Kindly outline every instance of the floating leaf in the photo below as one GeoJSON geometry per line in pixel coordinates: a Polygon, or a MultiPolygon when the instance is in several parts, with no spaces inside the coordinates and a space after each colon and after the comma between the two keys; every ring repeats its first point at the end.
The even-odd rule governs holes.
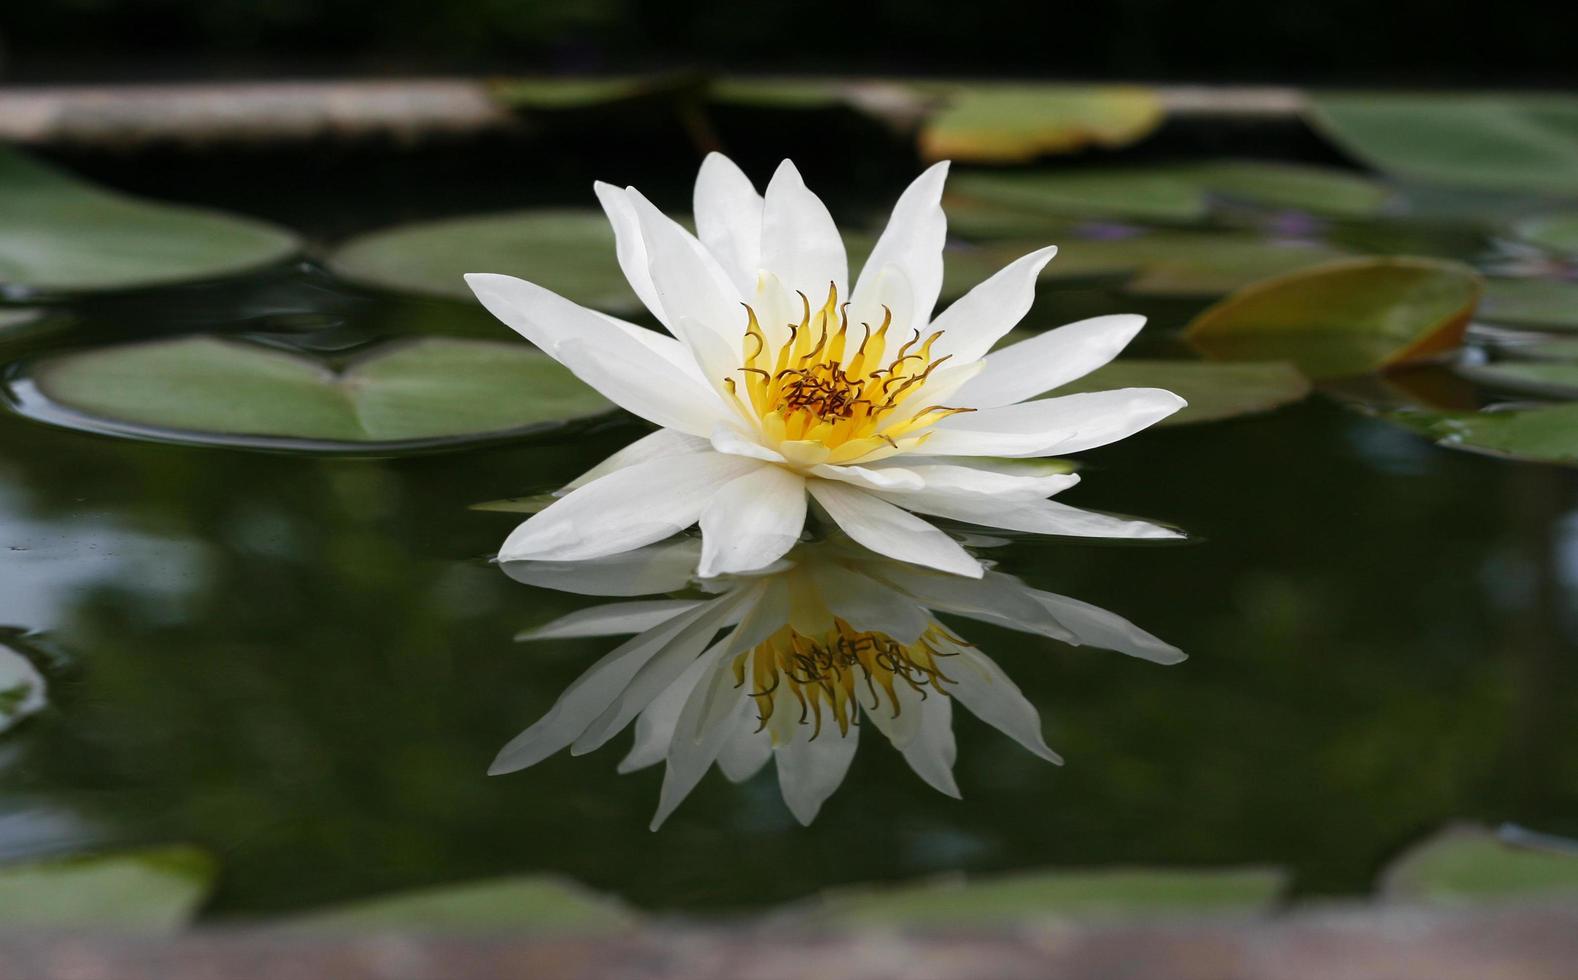
{"type": "Polygon", "coordinates": [[[1289,360],[1308,376],[1319,379],[1362,374],[1457,347],[1478,302],[1479,279],[1470,268],[1455,263],[1417,258],[1365,258],[1340,261],[1256,283],[1239,290],[1197,316],[1186,329],[1190,341],[1207,355],[1218,360],[1289,360]]]}
{"type": "Polygon", "coordinates": [[[1067,238],[1059,242],[1059,253],[1042,276],[1050,280],[1125,279],[1124,290],[1143,295],[1202,297],[1217,296],[1272,276],[1320,266],[1342,257],[1344,253],[1327,246],[1313,243],[1269,241],[1249,234],[1157,231],[1113,239],[1067,238]]]}
{"type": "Polygon", "coordinates": [[[48,421],[135,436],[201,443],[327,451],[392,450],[436,446],[527,432],[534,428],[605,412],[609,405],[556,362],[525,344],[434,338],[386,345],[359,358],[341,372],[298,355],[208,336],[172,340],[108,347],[50,357],[32,365],[24,379],[37,393],[20,392],[24,408],[48,421]]]}
{"type": "Polygon", "coordinates": [[[1309,382],[1295,367],[1285,362],[1226,364],[1188,361],[1127,359],[1113,362],[1052,393],[1057,395],[1126,387],[1156,387],[1172,391],[1187,400],[1188,406],[1157,424],[1165,426],[1213,421],[1266,411],[1304,399],[1312,389],[1309,382]]]}
{"type": "Polygon", "coordinates": [[[949,203],[950,216],[979,206],[1058,217],[1072,216],[1157,221],[1186,222],[1198,220],[1206,215],[1206,198],[1200,185],[1174,171],[1154,168],[1106,168],[1094,169],[997,173],[965,172],[953,176],[949,183],[949,195],[959,200],[949,203]]]}
{"type": "Polygon", "coordinates": [[[210,891],[218,867],[209,855],[188,845],[165,847],[0,865],[0,928],[100,929],[172,932],[186,925],[210,891]]]}
{"type": "Polygon", "coordinates": [[[1519,279],[1491,279],[1486,281],[1484,296],[1479,317],[1485,321],[1554,330],[1578,330],[1578,282],[1557,280],[1519,279]]]}
{"type": "Polygon", "coordinates": [[[1578,852],[1530,846],[1517,846],[1480,827],[1456,827],[1447,829],[1404,853],[1383,874],[1382,891],[1388,899],[1444,905],[1459,905],[1496,900],[1526,900],[1559,896],[1578,897],[1578,852]]]}
{"type": "Polygon", "coordinates": [[[1578,195],[1578,98],[1558,95],[1504,95],[1349,93],[1311,96],[1314,125],[1353,155],[1385,172],[1419,180],[1466,187],[1578,195]]]}
{"type": "Polygon", "coordinates": [[[1279,869],[1254,867],[1210,870],[1156,869],[1100,869],[1033,872],[969,880],[952,879],[887,888],[835,892],[824,898],[825,915],[842,924],[888,924],[908,926],[994,924],[1052,917],[1110,919],[1169,912],[1197,915],[1215,912],[1269,911],[1286,888],[1286,874],[1279,869]]]}
{"type": "Polygon", "coordinates": [[[5,646],[0,646],[0,734],[14,726],[24,718],[43,709],[47,703],[47,686],[44,678],[30,660],[20,653],[5,646]]]}
{"type": "Polygon", "coordinates": [[[1578,399],[1578,363],[1558,360],[1500,360],[1484,364],[1464,365],[1457,368],[1460,374],[1479,384],[1515,393],[1555,399],[1578,399]]]}
{"type": "Polygon", "coordinates": [[[1165,114],[1160,99],[1152,90],[1137,87],[988,84],[939,86],[945,105],[925,122],[920,133],[920,149],[925,158],[997,163],[1024,162],[1049,154],[1066,153],[1092,146],[1114,148],[1136,142],[1158,128],[1165,114]]]}
{"type": "Polygon", "coordinates": [[[1518,223],[1515,234],[1522,240],[1547,250],[1569,256],[1578,256],[1578,212],[1564,212],[1518,223]]]}
{"type": "Polygon", "coordinates": [[[468,272],[494,272],[517,276],[540,284],[580,304],[612,313],[627,314],[644,310],[619,268],[612,231],[604,214],[591,210],[530,210],[406,225],[374,232],[350,240],[330,254],[329,268],[344,278],[367,286],[472,301],[472,294],[462,278],[468,272]]]}
{"type": "Polygon", "coordinates": [[[897,80],[865,79],[763,78],[727,78],[714,82],[710,91],[711,100],[722,104],[773,110],[823,110],[843,107],[862,113],[895,129],[908,130],[914,127],[928,111],[939,103],[939,95],[921,90],[917,85],[897,80]]]}
{"type": "Polygon", "coordinates": [[[1246,160],[1225,160],[1179,166],[1178,171],[1180,178],[1192,180],[1211,194],[1268,208],[1306,211],[1317,214],[1344,217],[1368,217],[1382,210],[1392,194],[1386,186],[1359,173],[1328,167],[1246,160]]]}
{"type": "Polygon", "coordinates": [[[593,109],[643,103],[652,100],[665,100],[701,88],[702,79],[688,72],[654,75],[609,76],[594,78],[511,78],[494,81],[489,88],[494,98],[510,108],[539,111],[559,111],[593,109]]]}
{"type": "Polygon", "coordinates": [[[391,930],[456,933],[527,929],[548,932],[607,932],[627,929],[636,920],[632,913],[618,903],[575,884],[547,876],[534,876],[487,881],[417,891],[354,903],[297,917],[286,922],[287,927],[316,930],[391,930]]]}
{"type": "Polygon", "coordinates": [[[47,293],[96,291],[150,286],[221,277],[280,261],[298,252],[300,243],[292,234],[262,222],[203,209],[151,202],[100,188],[0,146],[0,285],[15,290],[47,293]]]}
{"type": "Polygon", "coordinates": [[[1441,414],[1406,412],[1388,416],[1393,420],[1414,429],[1442,446],[1530,461],[1578,465],[1578,402],[1547,407],[1441,414]]]}

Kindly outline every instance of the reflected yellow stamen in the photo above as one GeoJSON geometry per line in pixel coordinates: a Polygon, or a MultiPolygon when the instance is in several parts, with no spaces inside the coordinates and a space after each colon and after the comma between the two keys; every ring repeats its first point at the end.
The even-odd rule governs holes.
{"type": "Polygon", "coordinates": [[[801,291],[802,313],[800,323],[787,323],[788,337],[775,349],[748,304],[743,363],[738,370],[741,384],[726,378],[725,389],[747,418],[755,418],[774,440],[819,442],[832,452],[829,463],[852,462],[889,449],[912,448],[927,438],[925,430],[945,417],[971,409],[932,405],[919,412],[908,411],[905,401],[924,388],[933,371],[951,357],[933,358],[932,351],[943,330],[924,336],[917,329],[889,360],[883,361],[893,311],[884,306],[884,318],[875,332],[869,323],[861,323],[863,337],[850,355],[848,304],[839,304],[836,286],[830,283],[826,301],[814,314],[809,298],[801,291]]]}
{"type": "MultiPolygon", "coordinates": [[[[965,643],[935,623],[911,644],[903,644],[884,633],[855,630],[841,619],[834,619],[834,628],[822,637],[809,637],[786,625],[757,647],[738,654],[732,664],[736,686],[752,685],[749,695],[756,704],[761,731],[788,710],[798,715],[788,721],[812,726],[812,739],[821,733],[825,721],[836,724],[841,734],[847,734],[851,725],[858,724],[859,708],[869,712],[883,711],[896,718],[903,711],[898,692],[901,684],[926,699],[933,692],[947,697],[946,684],[953,683],[936,661],[955,654],[947,649],[965,643]]],[[[776,742],[783,726],[772,725],[776,742]]]]}

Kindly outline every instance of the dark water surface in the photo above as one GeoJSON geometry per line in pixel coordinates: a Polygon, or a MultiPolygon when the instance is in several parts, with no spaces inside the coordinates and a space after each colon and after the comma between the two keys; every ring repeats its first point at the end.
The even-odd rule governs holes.
{"type": "MultiPolygon", "coordinates": [[[[594,601],[514,583],[488,560],[519,516],[468,509],[475,503],[555,488],[644,431],[632,422],[606,421],[543,440],[395,459],[328,458],[156,444],[54,427],[0,413],[0,620],[50,679],[51,707],[0,740],[0,859],[149,842],[194,842],[215,852],[223,870],[212,914],[234,916],[296,909],[414,886],[520,872],[557,871],[650,908],[719,910],[790,900],[842,883],[1055,865],[1285,865],[1299,893],[1362,893],[1393,853],[1451,820],[1514,821],[1551,833],[1578,834],[1578,673],[1572,668],[1578,599],[1578,496],[1568,471],[1454,453],[1319,398],[1265,416],[1153,431],[1083,456],[1085,482],[1060,500],[1179,524],[1196,537],[1182,546],[1018,539],[992,556],[1032,585],[1108,608],[1190,653],[1187,663],[1165,667],[972,623],[959,629],[1000,663],[1041,711],[1048,740],[1068,765],[1051,767],[959,712],[959,802],[928,789],[881,739],[867,739],[844,783],[809,829],[794,824],[768,770],[739,787],[712,773],[658,834],[647,831],[660,773],[614,774],[629,736],[585,758],[561,755],[509,777],[483,775],[492,756],[612,644],[598,639],[515,644],[515,632],[594,601]]],[[[191,331],[243,332],[316,353],[347,352],[371,337],[416,331],[507,338],[506,328],[461,305],[364,297],[311,270],[278,270],[250,280],[101,300],[66,309],[73,322],[10,340],[7,361],[50,347],[191,331]]],[[[1128,300],[1060,293],[1032,314],[1038,327],[1100,310],[1153,312],[1154,350],[1185,317],[1128,300]]]]}

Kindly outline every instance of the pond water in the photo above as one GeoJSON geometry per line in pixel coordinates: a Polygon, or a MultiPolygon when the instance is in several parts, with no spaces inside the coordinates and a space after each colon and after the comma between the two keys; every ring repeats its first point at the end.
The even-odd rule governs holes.
{"type": "MultiPolygon", "coordinates": [[[[585,757],[560,753],[520,773],[485,775],[493,756],[615,642],[603,638],[515,642],[516,633],[603,600],[516,582],[489,560],[521,516],[474,505],[554,490],[647,430],[618,414],[450,451],[383,456],[266,452],[128,438],[0,412],[0,618],[5,640],[47,679],[48,707],[0,737],[0,860],[174,841],[207,848],[221,866],[211,917],[268,915],[420,886],[515,873],[555,871],[649,909],[727,911],[795,900],[833,886],[927,875],[1065,866],[1283,866],[1296,894],[1363,894],[1398,851],[1452,821],[1513,822],[1557,834],[1578,834],[1578,677],[1572,657],[1578,612],[1578,489],[1569,470],[1441,449],[1402,427],[1318,396],[1261,415],[1157,429],[1079,457],[1085,481],[1062,500],[1181,526],[1189,541],[1127,543],[972,534],[998,568],[1032,586],[1106,608],[1190,655],[1171,667],[943,616],[1002,667],[1040,711],[1047,741],[1067,762],[1051,767],[965,712],[957,712],[959,801],[928,788],[881,738],[866,738],[844,783],[807,828],[781,802],[771,768],[738,786],[712,772],[657,833],[648,830],[661,772],[615,773],[629,735],[585,757]]],[[[419,333],[510,340],[509,332],[472,306],[438,299],[404,299],[346,284],[313,261],[198,285],[63,300],[7,342],[14,383],[41,354],[119,340],[203,333],[246,336],[277,349],[341,359],[382,338],[419,333]]],[[[1102,289],[1046,289],[1026,326],[1039,329],[1095,312],[1151,313],[1141,353],[1176,353],[1174,330],[1205,302],[1149,299],[1102,289]]]]}

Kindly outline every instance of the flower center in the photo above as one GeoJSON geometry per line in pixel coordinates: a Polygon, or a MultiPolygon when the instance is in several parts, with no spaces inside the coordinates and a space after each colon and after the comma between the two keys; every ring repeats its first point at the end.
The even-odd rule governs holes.
{"type": "Polygon", "coordinates": [[[944,650],[963,641],[935,623],[913,643],[905,645],[884,633],[853,630],[844,620],[834,618],[834,628],[822,637],[807,636],[786,625],[757,647],[738,654],[732,664],[737,687],[743,686],[749,678],[755,689],[749,692],[757,707],[760,729],[772,727],[775,743],[790,724],[811,724],[814,738],[821,732],[825,717],[830,718],[844,735],[858,720],[858,707],[870,712],[887,711],[896,719],[903,709],[897,693],[901,684],[927,698],[929,689],[947,697],[944,685],[952,682],[938,666],[937,659],[955,655],[944,650]]]}
{"type": "Polygon", "coordinates": [[[745,363],[738,369],[743,385],[730,376],[723,381],[741,414],[758,425],[772,443],[809,443],[827,450],[826,463],[854,462],[886,449],[912,448],[925,440],[927,428],[951,414],[972,410],[925,403],[917,397],[934,371],[952,356],[933,357],[932,348],[944,331],[938,330],[923,338],[918,330],[891,354],[888,333],[893,319],[886,305],[882,322],[876,330],[864,322],[858,345],[850,342],[847,303],[839,306],[836,287],[831,284],[825,304],[813,315],[807,295],[799,293],[803,308],[801,322],[787,324],[788,338],[775,346],[763,331],[754,309],[748,305],[744,337],[745,363]]]}

